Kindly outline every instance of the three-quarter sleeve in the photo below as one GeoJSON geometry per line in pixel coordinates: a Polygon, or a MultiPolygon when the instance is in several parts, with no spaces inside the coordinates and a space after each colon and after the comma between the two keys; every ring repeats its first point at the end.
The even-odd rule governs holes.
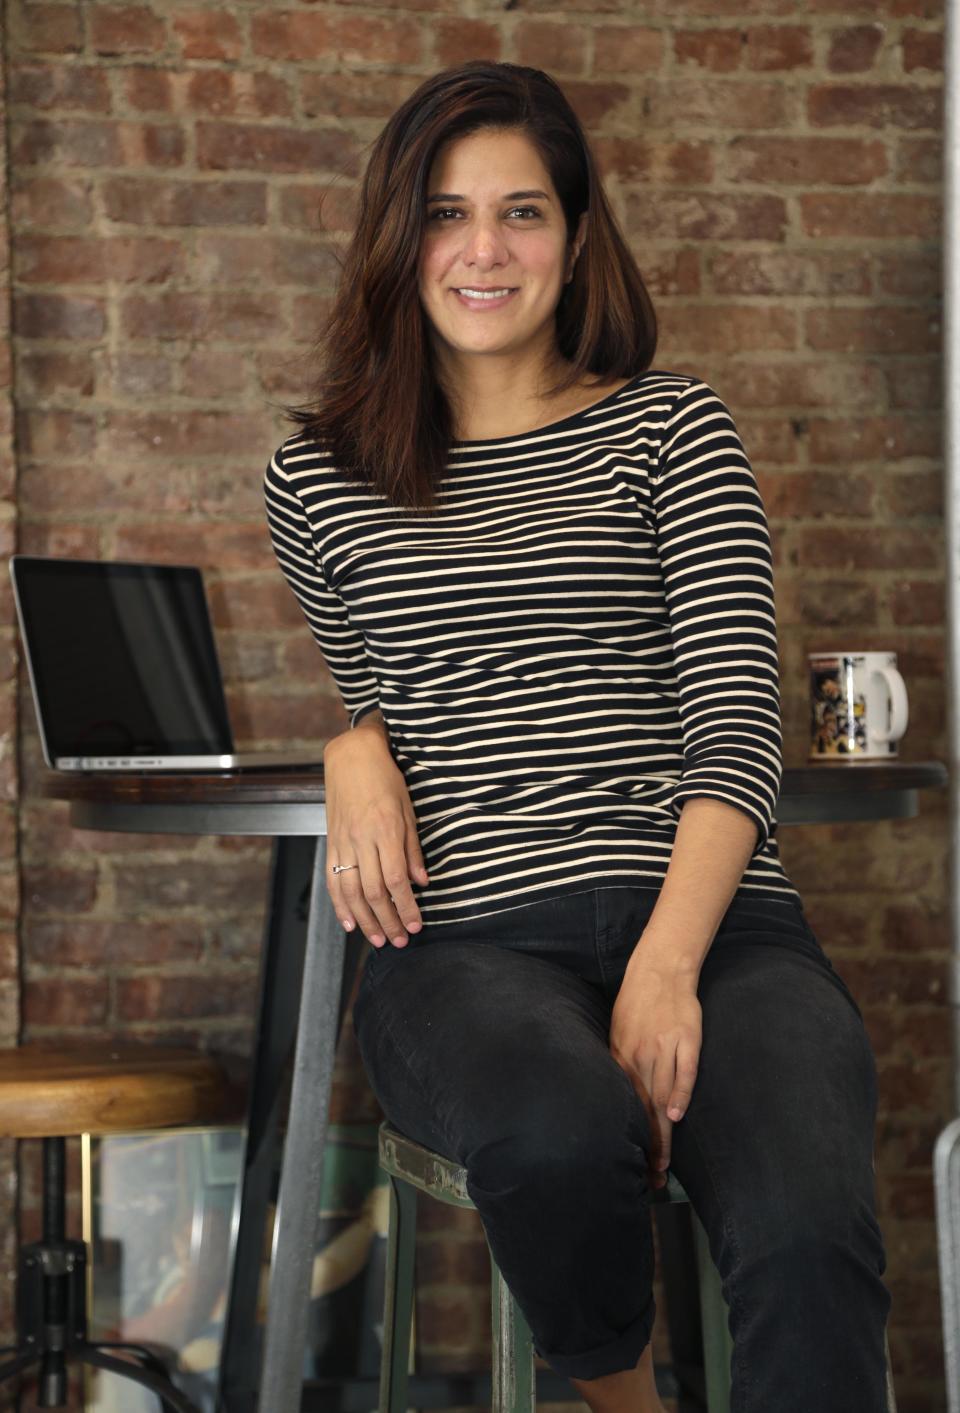
{"type": "Polygon", "coordinates": [[[663,433],[652,496],[678,684],[685,764],[670,803],[678,819],[686,800],[703,795],[724,801],[746,813],[758,827],[754,856],[763,849],[769,836],[782,777],[782,733],[772,555],[768,525],[756,480],[728,408],[710,387],[699,380],[679,393],[663,433]]]}
{"type": "Polygon", "coordinates": [[[280,567],[298,602],[332,675],[353,726],[364,716],[379,707],[379,687],[368,661],[362,636],[350,623],[344,602],[326,580],[303,504],[282,466],[282,447],[270,461],[264,476],[264,492],[267,520],[274,551],[280,567]]]}

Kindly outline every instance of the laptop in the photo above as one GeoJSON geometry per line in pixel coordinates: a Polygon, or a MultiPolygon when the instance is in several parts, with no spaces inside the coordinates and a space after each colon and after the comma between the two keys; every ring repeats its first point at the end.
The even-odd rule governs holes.
{"type": "Polygon", "coordinates": [[[279,752],[236,753],[202,574],[198,567],[78,560],[15,554],[10,561],[10,571],[44,758],[50,768],[69,771],[284,770],[322,769],[322,759],[279,752]]]}

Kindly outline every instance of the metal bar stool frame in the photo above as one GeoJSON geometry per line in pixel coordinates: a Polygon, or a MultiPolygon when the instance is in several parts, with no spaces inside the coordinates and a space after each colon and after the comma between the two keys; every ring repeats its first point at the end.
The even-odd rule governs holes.
{"type": "MultiPolygon", "coordinates": [[[[439,1201],[466,1208],[475,1208],[466,1190],[466,1171],[461,1165],[409,1139],[384,1120],[379,1129],[379,1162],[391,1180],[379,1413],[406,1413],[410,1338],[414,1293],[414,1264],[418,1193],[422,1192],[439,1201]]],[[[535,1413],[536,1383],[532,1334],[491,1253],[492,1413],[535,1413]]],[[[707,1413],[729,1413],[731,1340],[719,1275],[711,1257],[705,1230],[691,1209],[699,1278],[707,1413]]],[[[690,1201],[677,1179],[669,1173],[667,1185],[652,1195],[654,1202],[686,1203],[690,1201]]]]}

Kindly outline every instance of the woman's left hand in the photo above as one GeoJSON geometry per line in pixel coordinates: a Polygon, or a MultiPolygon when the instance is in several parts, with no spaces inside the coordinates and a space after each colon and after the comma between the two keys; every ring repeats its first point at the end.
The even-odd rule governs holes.
{"type": "Polygon", "coordinates": [[[685,1114],[697,1076],[702,1034],[702,1015],[697,993],[697,974],[688,969],[679,969],[661,955],[645,954],[641,943],[629,961],[612,1013],[609,1042],[611,1053],[630,1078],[647,1111],[651,1126],[652,1150],[649,1156],[653,1187],[665,1186],[670,1159],[673,1123],[685,1114]]]}

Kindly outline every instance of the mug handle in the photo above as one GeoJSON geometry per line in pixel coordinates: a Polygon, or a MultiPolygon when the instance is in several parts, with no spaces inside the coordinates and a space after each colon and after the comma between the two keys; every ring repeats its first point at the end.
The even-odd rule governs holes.
{"type": "Polygon", "coordinates": [[[890,693],[892,706],[890,727],[889,732],[875,730],[870,733],[876,742],[898,742],[906,731],[909,718],[907,693],[904,680],[897,668],[887,665],[883,665],[873,670],[875,674],[883,677],[890,693]]]}

